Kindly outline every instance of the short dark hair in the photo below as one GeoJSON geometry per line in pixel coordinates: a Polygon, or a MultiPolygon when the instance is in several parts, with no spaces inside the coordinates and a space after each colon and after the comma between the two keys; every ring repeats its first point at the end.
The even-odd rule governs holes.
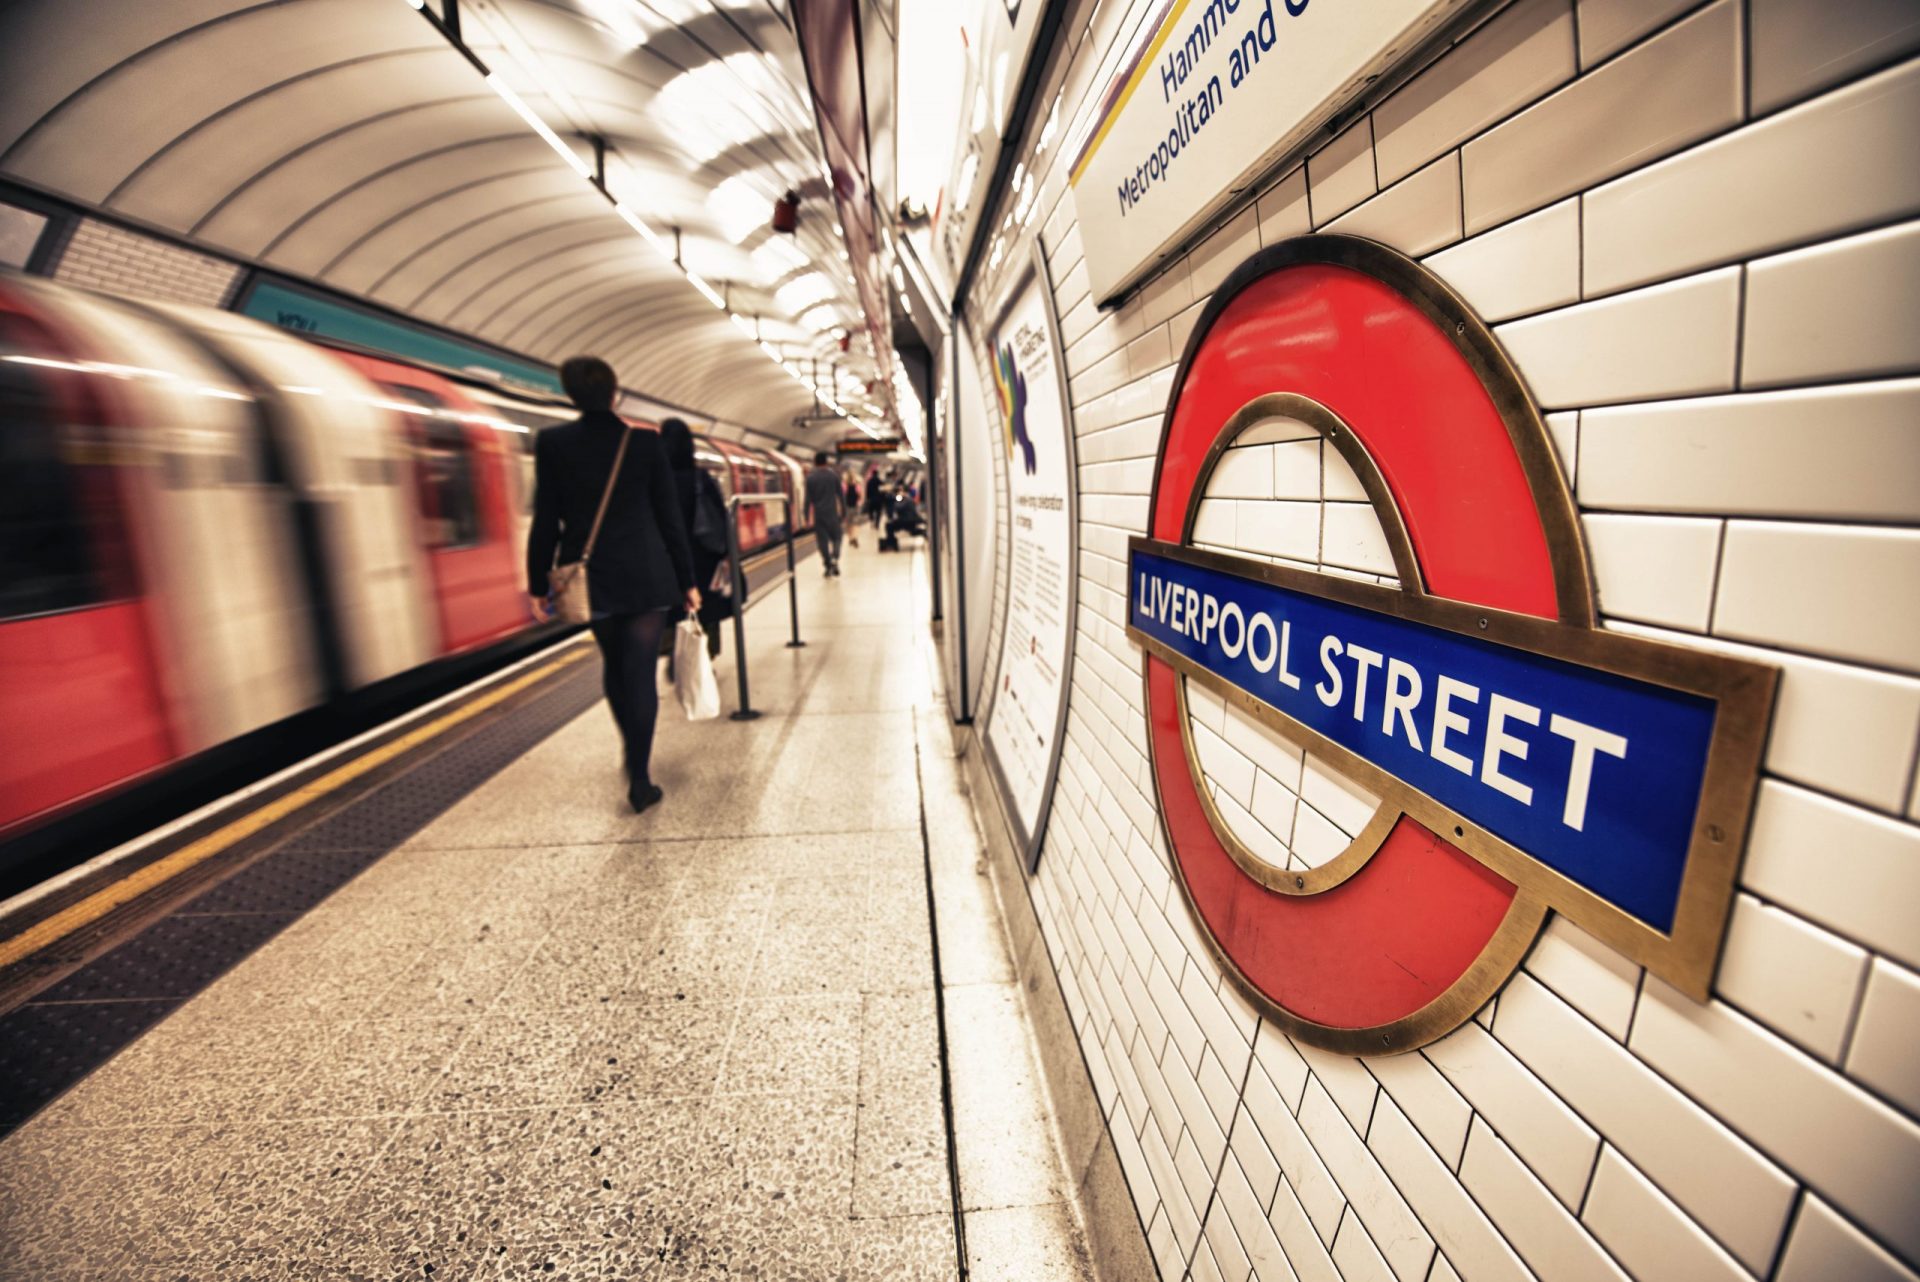
{"type": "Polygon", "coordinates": [[[816,452],[814,460],[817,466],[826,466],[829,462],[829,456],[824,452],[816,452]]]}
{"type": "Polygon", "coordinates": [[[586,411],[606,411],[611,409],[617,389],[617,378],[611,366],[597,356],[582,355],[569,358],[560,366],[560,380],[568,397],[579,410],[586,411]]]}

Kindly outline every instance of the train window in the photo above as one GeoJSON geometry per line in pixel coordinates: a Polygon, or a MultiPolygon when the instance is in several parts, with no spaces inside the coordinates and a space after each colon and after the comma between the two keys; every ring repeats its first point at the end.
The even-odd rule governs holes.
{"type": "MultiPolygon", "coordinates": [[[[479,545],[482,535],[474,453],[462,422],[430,414],[410,417],[411,436],[416,454],[420,511],[428,533],[429,546],[435,549],[454,549],[479,545]]],[[[452,408],[425,389],[389,384],[387,390],[430,411],[448,411],[452,408]]]]}
{"type": "MultiPolygon", "coordinates": [[[[70,433],[63,425],[65,417],[53,391],[31,367],[15,362],[0,362],[0,621],[99,604],[108,596],[95,562],[96,537],[102,533],[100,477],[89,478],[70,458],[70,433]]],[[[18,350],[24,337],[0,315],[0,350],[18,350]]]]}

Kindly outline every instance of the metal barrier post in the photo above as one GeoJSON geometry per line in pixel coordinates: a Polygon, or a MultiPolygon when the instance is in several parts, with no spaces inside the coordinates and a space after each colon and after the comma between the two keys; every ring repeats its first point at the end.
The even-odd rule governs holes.
{"type": "Polygon", "coordinates": [[[742,721],[757,719],[761,714],[751,708],[745,646],[744,615],[747,605],[747,590],[738,537],[737,518],[739,500],[736,496],[729,500],[730,511],[727,529],[734,595],[734,627],[736,667],[739,699],[737,708],[731,715],[731,720],[742,721]]]}
{"type": "Polygon", "coordinates": [[[802,648],[807,644],[800,638],[798,624],[797,583],[795,542],[797,522],[792,499],[786,496],[780,496],[787,498],[786,506],[787,526],[786,553],[790,608],[791,637],[786,648],[802,648]]]}

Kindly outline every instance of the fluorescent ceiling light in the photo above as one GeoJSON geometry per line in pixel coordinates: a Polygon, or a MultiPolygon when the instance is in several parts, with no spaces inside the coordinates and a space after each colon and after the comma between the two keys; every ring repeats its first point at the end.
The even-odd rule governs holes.
{"type": "Polygon", "coordinates": [[[631,0],[580,0],[582,8],[599,21],[615,39],[631,50],[643,44],[663,26],[647,9],[631,0]]]}
{"type": "Polygon", "coordinates": [[[656,95],[651,111],[671,137],[700,164],[705,164],[728,149],[770,134],[793,131],[797,127],[791,89],[769,57],[762,53],[739,52],[692,69],[669,81],[656,95]]]}
{"type": "Polygon", "coordinates": [[[834,297],[834,288],[827,278],[814,271],[791,281],[776,291],[775,298],[780,307],[790,315],[798,315],[817,305],[834,297]]]}
{"type": "Polygon", "coordinates": [[[673,258],[672,249],[662,237],[636,213],[623,204],[615,202],[615,212],[660,254],[670,262],[673,258]]]}
{"type": "Polygon", "coordinates": [[[742,243],[756,230],[770,221],[772,213],[772,202],[753,186],[745,174],[729,177],[719,184],[708,197],[707,206],[717,220],[724,235],[736,245],[742,243]]]}
{"type": "Polygon", "coordinates": [[[723,311],[727,310],[726,303],[723,297],[717,292],[700,276],[692,272],[687,272],[686,276],[689,281],[714,307],[723,311]]]}
{"type": "Polygon", "coordinates": [[[750,319],[737,313],[731,313],[730,318],[731,322],[744,334],[750,338],[757,338],[754,324],[750,319]]]}
{"type": "Polygon", "coordinates": [[[810,258],[790,240],[782,236],[774,236],[765,241],[752,252],[752,262],[765,280],[772,281],[811,265],[810,258]]]}
{"type": "Polygon", "coordinates": [[[485,79],[487,84],[582,177],[592,177],[592,171],[587,162],[566,143],[507,85],[498,72],[489,72],[485,79]]]}
{"type": "Polygon", "coordinates": [[[829,306],[816,306],[809,309],[797,318],[800,325],[817,333],[825,333],[838,328],[843,324],[841,316],[829,306]]]}

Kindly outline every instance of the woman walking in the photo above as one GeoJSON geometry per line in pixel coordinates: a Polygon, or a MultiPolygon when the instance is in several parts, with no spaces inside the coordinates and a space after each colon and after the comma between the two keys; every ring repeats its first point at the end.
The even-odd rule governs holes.
{"type": "MultiPolygon", "coordinates": [[[[724,523],[727,518],[725,499],[715,478],[697,466],[693,437],[688,424],[676,417],[669,417],[661,423],[660,438],[666,459],[672,470],[674,493],[680,509],[688,543],[696,587],[712,588],[716,571],[728,555],[724,523]]],[[[706,634],[709,657],[717,657],[721,647],[721,613],[709,601],[697,616],[706,634]]]]}
{"type": "Polygon", "coordinates": [[[700,605],[685,529],[661,444],[652,432],[632,430],[611,411],[618,381],[610,365],[595,356],[567,359],[560,372],[563,389],[582,415],[577,421],[541,431],[535,442],[535,500],[528,547],[528,583],[535,617],[551,619],[555,608],[549,594],[556,565],[571,567],[584,561],[590,627],[603,657],[605,693],[623,742],[629,801],[636,814],[661,801],[663,792],[649,777],[650,756],[657,714],[656,659],[671,610],[681,607],[696,613],[700,605]]]}

